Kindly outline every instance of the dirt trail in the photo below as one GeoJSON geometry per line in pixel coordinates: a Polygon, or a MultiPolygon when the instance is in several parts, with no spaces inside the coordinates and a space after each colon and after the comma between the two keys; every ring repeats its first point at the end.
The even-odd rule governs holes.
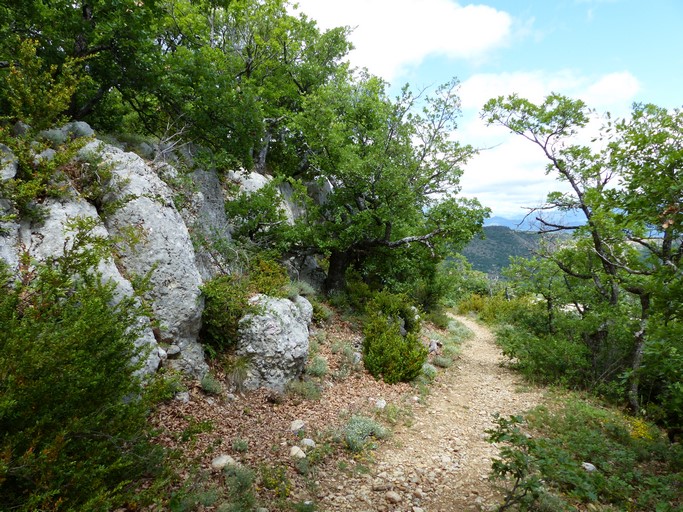
{"type": "Polygon", "coordinates": [[[339,481],[336,494],[326,496],[323,503],[324,510],[343,511],[451,512],[490,509],[498,497],[488,481],[492,458],[497,454],[497,448],[486,442],[485,430],[492,427],[492,414],[510,415],[520,413],[537,405],[542,399],[541,391],[524,386],[520,377],[500,365],[503,357],[489,330],[464,316],[457,318],[474,332],[473,338],[464,343],[462,353],[451,368],[443,373],[430,391],[428,407],[416,411],[412,426],[396,430],[392,439],[377,451],[371,474],[339,481]]]}

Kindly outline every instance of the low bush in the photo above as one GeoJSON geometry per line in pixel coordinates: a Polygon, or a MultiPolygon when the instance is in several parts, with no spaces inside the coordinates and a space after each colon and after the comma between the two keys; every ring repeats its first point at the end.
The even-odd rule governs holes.
{"type": "Polygon", "coordinates": [[[288,393],[309,400],[316,400],[320,399],[322,392],[321,388],[313,381],[297,380],[293,380],[287,383],[286,389],[288,393]]]}
{"type": "Polygon", "coordinates": [[[683,505],[683,449],[678,445],[671,445],[657,428],[639,419],[624,416],[617,412],[594,406],[582,401],[570,399],[555,409],[540,407],[530,412],[525,420],[520,417],[496,418],[496,428],[489,431],[489,442],[504,443],[499,459],[493,461],[492,477],[509,483],[506,500],[499,510],[517,505],[523,510],[543,510],[540,506],[544,503],[555,503],[555,508],[545,510],[568,510],[583,509],[586,503],[592,503],[591,510],[608,506],[609,510],[668,511],[680,510],[683,505]],[[594,469],[586,469],[585,463],[590,463],[594,469]]]}
{"type": "Polygon", "coordinates": [[[328,367],[326,359],[321,356],[315,356],[309,363],[305,370],[307,374],[316,377],[321,377],[325,376],[328,372],[328,367]]]}
{"type": "Polygon", "coordinates": [[[246,281],[235,275],[222,275],[208,281],[201,287],[205,300],[205,305],[202,318],[202,329],[201,336],[203,341],[216,353],[225,351],[236,344],[239,322],[242,317],[252,310],[248,301],[250,291],[246,281]]]}
{"type": "Polygon", "coordinates": [[[422,373],[426,378],[430,382],[434,380],[438,374],[438,371],[436,367],[432,364],[428,363],[423,363],[421,371],[422,373]]]}
{"type": "Polygon", "coordinates": [[[364,366],[376,378],[381,378],[388,383],[406,382],[412,380],[420,374],[428,355],[428,350],[419,340],[415,332],[408,332],[405,336],[401,335],[399,324],[389,319],[380,313],[373,313],[367,317],[363,329],[364,334],[363,349],[364,366]]]}
{"type": "Polygon", "coordinates": [[[387,437],[390,431],[372,419],[362,416],[352,416],[348,421],[343,428],[343,439],[347,448],[353,452],[360,452],[369,446],[372,438],[383,439],[387,437]]]}
{"type": "Polygon", "coordinates": [[[133,503],[145,503],[145,493],[135,491],[143,478],[153,481],[164,469],[164,451],[151,443],[151,429],[147,422],[151,394],[159,395],[159,386],[148,386],[152,393],[141,387],[138,371],[147,354],[135,345],[141,311],[134,297],[115,301],[114,285],[102,281],[95,269],[106,242],[78,231],[63,256],[50,258],[43,263],[33,263],[26,254],[22,255],[19,280],[14,280],[5,266],[0,264],[0,430],[0,501],[3,509],[22,511],[47,510],[76,510],[107,511],[133,503]]]}
{"type": "Polygon", "coordinates": [[[496,336],[505,356],[509,358],[516,369],[532,382],[546,384],[561,384],[573,387],[584,387],[590,380],[590,369],[588,349],[582,344],[560,336],[552,336],[538,337],[520,328],[509,325],[503,325],[496,330],[496,336]]]}
{"type": "Polygon", "coordinates": [[[211,394],[215,394],[217,395],[221,393],[223,388],[221,383],[214,375],[210,373],[206,373],[202,378],[200,382],[201,387],[204,392],[211,394]]]}
{"type": "Polygon", "coordinates": [[[442,356],[437,356],[433,358],[432,363],[435,366],[442,368],[448,368],[453,364],[453,360],[449,357],[441,355],[442,356]]]}
{"type": "Polygon", "coordinates": [[[252,470],[244,466],[231,464],[225,467],[224,472],[228,498],[229,503],[221,505],[218,509],[221,512],[250,512],[256,509],[256,499],[254,493],[255,475],[252,470]]]}
{"type": "Polygon", "coordinates": [[[369,315],[377,313],[381,313],[391,321],[396,323],[408,333],[419,333],[421,326],[421,319],[419,310],[415,307],[407,296],[403,294],[394,294],[384,291],[375,294],[366,306],[366,310],[369,315]]]}

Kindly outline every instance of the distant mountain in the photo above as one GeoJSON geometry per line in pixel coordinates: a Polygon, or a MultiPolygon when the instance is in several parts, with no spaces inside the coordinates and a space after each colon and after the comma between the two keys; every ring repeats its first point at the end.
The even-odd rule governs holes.
{"type": "Polygon", "coordinates": [[[583,214],[575,211],[567,212],[549,212],[532,213],[526,217],[508,218],[500,216],[494,216],[484,221],[484,226],[504,226],[517,231],[539,231],[540,227],[540,222],[536,219],[540,214],[545,219],[550,222],[563,225],[573,225],[577,226],[585,223],[585,218],[583,214]]]}
{"type": "Polygon", "coordinates": [[[490,225],[483,228],[483,236],[476,237],[464,248],[462,252],[474,269],[494,275],[499,275],[501,270],[509,264],[509,256],[515,256],[530,257],[538,246],[542,237],[534,232],[514,230],[507,226],[499,225],[490,225]]]}
{"type": "Polygon", "coordinates": [[[484,225],[487,226],[504,226],[514,230],[528,231],[533,229],[528,219],[526,220],[522,218],[512,219],[498,216],[494,216],[490,218],[485,220],[484,225]]]}

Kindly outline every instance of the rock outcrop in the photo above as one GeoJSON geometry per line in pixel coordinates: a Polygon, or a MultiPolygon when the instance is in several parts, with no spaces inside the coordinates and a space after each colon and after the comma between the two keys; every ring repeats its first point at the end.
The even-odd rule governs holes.
{"type": "MultiPolygon", "coordinates": [[[[63,200],[49,199],[43,203],[45,218],[41,223],[22,221],[18,223],[5,223],[0,241],[0,257],[12,268],[17,268],[21,251],[27,250],[32,258],[41,261],[51,257],[59,257],[72,247],[73,233],[69,231],[68,224],[76,219],[95,219],[99,222],[98,214],[94,206],[79,197],[71,197],[63,200]]],[[[145,349],[148,354],[141,371],[144,374],[154,373],[157,369],[163,356],[155,339],[148,319],[141,316],[138,320],[141,331],[137,344],[145,349]]],[[[130,282],[122,276],[112,258],[101,261],[98,269],[104,280],[116,282],[115,301],[132,296],[134,292],[130,282]]],[[[109,233],[101,223],[93,230],[92,235],[107,238],[109,233]]]]}
{"type": "Polygon", "coordinates": [[[201,316],[203,308],[200,289],[202,280],[196,265],[194,251],[188,228],[173,203],[173,192],[140,157],[111,146],[91,143],[80,152],[85,155],[95,151],[111,170],[115,184],[103,198],[104,208],[107,212],[104,216],[104,224],[110,234],[124,236],[132,226],[138,230],[139,242],[132,247],[123,249],[119,255],[119,264],[130,278],[149,276],[149,290],[144,293],[159,326],[158,341],[179,346],[180,352],[178,359],[170,360],[170,364],[183,371],[201,377],[208,369],[203,357],[203,350],[197,339],[201,325],[201,316]]]}
{"type": "MultiPolygon", "coordinates": [[[[58,199],[45,199],[41,206],[43,219],[39,221],[24,219],[3,223],[0,227],[0,257],[12,268],[17,269],[21,252],[26,250],[36,261],[61,255],[70,243],[69,223],[78,218],[97,220],[93,235],[128,239],[132,230],[139,239],[138,243],[130,246],[121,245],[118,249],[116,262],[111,258],[103,261],[98,269],[105,279],[115,282],[118,298],[133,295],[133,279],[149,277],[149,288],[143,296],[151,309],[153,318],[140,318],[142,333],[138,343],[150,349],[143,372],[148,373],[155,371],[166,354],[159,343],[180,347],[180,352],[169,364],[200,378],[207,370],[202,348],[197,339],[201,325],[202,304],[200,288],[202,280],[196,265],[193,247],[187,227],[173,204],[173,192],[140,157],[94,140],[80,151],[80,158],[92,160],[93,152],[112,176],[109,184],[103,184],[106,192],[96,207],[81,197],[76,190],[58,199]],[[158,330],[152,329],[150,319],[158,323],[158,330]]],[[[62,128],[43,132],[39,136],[60,143],[69,138],[93,135],[86,123],[71,123],[62,128]]],[[[1,147],[0,160],[1,180],[12,179],[16,172],[15,160],[8,147],[1,147]]],[[[0,198],[0,214],[9,214],[12,210],[9,200],[0,198]]],[[[37,157],[50,159],[54,153],[44,152],[37,157]]]]}
{"type": "Polygon", "coordinates": [[[259,295],[252,299],[253,304],[258,307],[258,312],[244,317],[240,323],[237,353],[249,358],[252,368],[245,385],[249,389],[267,387],[277,391],[283,391],[287,383],[302,374],[308,354],[309,342],[309,327],[312,317],[312,307],[309,301],[302,297],[297,297],[294,301],[259,295]]]}

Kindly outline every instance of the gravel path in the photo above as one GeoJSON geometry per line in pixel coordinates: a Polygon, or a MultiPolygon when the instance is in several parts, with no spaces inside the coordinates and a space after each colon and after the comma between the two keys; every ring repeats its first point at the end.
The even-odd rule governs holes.
{"type": "Polygon", "coordinates": [[[375,463],[370,474],[353,477],[330,476],[329,482],[336,491],[325,496],[322,503],[324,511],[451,512],[474,510],[490,510],[497,501],[498,495],[487,480],[492,458],[497,455],[497,448],[486,442],[485,430],[492,427],[492,413],[507,415],[522,413],[540,403],[543,397],[539,390],[530,388],[522,383],[521,378],[500,364],[503,357],[488,329],[465,317],[456,318],[474,332],[474,337],[465,343],[460,357],[452,367],[442,373],[430,392],[428,407],[417,409],[412,426],[398,429],[390,441],[384,444],[375,454],[375,463]]]}

